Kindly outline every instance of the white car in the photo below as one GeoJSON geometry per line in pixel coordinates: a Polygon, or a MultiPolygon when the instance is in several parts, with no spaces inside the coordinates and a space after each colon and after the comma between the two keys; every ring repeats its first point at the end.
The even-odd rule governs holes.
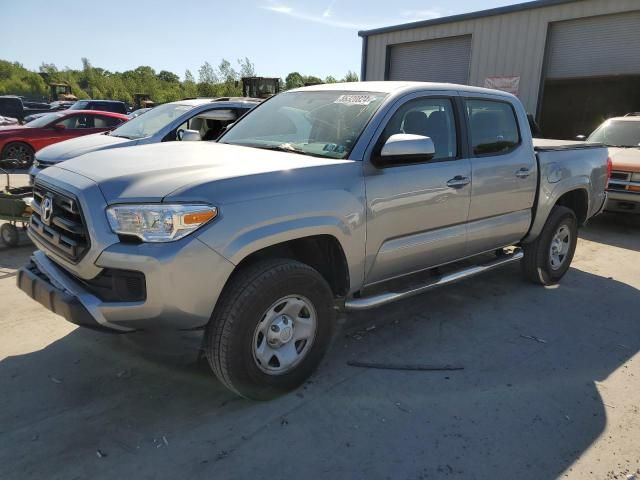
{"type": "Polygon", "coordinates": [[[605,209],[609,211],[640,214],[640,112],[627,114],[623,117],[616,117],[607,120],[601,125],[588,137],[587,142],[592,143],[601,143],[608,146],[613,170],[608,186],[608,199],[605,209]]]}
{"type": "Polygon", "coordinates": [[[201,98],[177,101],[158,106],[142,115],[132,119],[110,132],[84,136],[55,144],[38,151],[30,172],[30,181],[32,184],[35,176],[43,169],[69,159],[94,151],[179,140],[215,140],[229,124],[233,122],[260,103],[260,99],[239,97],[235,98],[224,97],[222,98],[201,98]],[[188,135],[183,138],[184,131],[189,131],[188,135]]]}

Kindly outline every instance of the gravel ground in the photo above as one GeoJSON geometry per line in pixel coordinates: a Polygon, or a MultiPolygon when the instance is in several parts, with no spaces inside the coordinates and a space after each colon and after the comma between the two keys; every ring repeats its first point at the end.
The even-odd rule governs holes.
{"type": "Polygon", "coordinates": [[[640,468],[640,291],[640,218],[604,214],[582,231],[574,264],[560,286],[546,289],[521,282],[517,265],[365,314],[344,316],[329,355],[313,379],[293,394],[263,404],[236,398],[217,382],[205,364],[197,362],[198,337],[194,334],[165,337],[107,335],[76,328],[27,298],[15,286],[15,270],[26,262],[33,248],[25,240],[20,248],[0,251],[0,479],[161,478],[314,478],[420,479],[437,478],[485,479],[625,479],[640,468]],[[345,365],[349,359],[411,363],[446,363],[463,365],[465,370],[446,372],[408,372],[361,369],[345,365]]]}

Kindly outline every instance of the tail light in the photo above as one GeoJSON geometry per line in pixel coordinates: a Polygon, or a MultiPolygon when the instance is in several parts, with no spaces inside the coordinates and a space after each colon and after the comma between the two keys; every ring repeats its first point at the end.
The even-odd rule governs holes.
{"type": "Polygon", "coordinates": [[[611,179],[613,168],[612,160],[609,156],[607,159],[607,182],[611,179]]]}

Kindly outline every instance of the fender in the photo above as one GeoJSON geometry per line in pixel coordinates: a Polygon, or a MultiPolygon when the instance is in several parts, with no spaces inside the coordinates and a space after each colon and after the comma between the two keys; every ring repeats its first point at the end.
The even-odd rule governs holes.
{"type": "Polygon", "coordinates": [[[263,249],[285,242],[312,236],[327,235],[334,237],[340,245],[347,261],[350,283],[350,292],[359,289],[364,279],[364,257],[366,226],[363,200],[342,189],[315,193],[311,196],[307,194],[282,196],[266,198],[259,202],[229,204],[221,206],[221,218],[199,236],[201,240],[236,266],[250,255],[263,249]]]}
{"type": "Polygon", "coordinates": [[[534,212],[534,219],[529,232],[522,242],[527,243],[535,240],[540,234],[549,216],[551,211],[560,197],[569,192],[576,190],[580,190],[584,192],[587,198],[587,207],[591,206],[591,201],[589,193],[591,186],[590,176],[586,175],[571,176],[571,171],[562,167],[559,163],[554,162],[544,166],[540,176],[540,183],[537,201],[537,206],[534,212]]]}

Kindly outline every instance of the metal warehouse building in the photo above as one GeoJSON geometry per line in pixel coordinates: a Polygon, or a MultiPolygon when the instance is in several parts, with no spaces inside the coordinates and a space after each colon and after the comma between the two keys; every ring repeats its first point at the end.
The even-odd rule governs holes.
{"type": "Polygon", "coordinates": [[[535,115],[546,137],[571,138],[578,134],[587,134],[605,118],[633,111],[640,111],[640,0],[540,0],[483,11],[359,32],[363,40],[361,77],[366,80],[408,80],[448,82],[492,87],[512,92],[519,97],[529,112],[535,115]]]}

